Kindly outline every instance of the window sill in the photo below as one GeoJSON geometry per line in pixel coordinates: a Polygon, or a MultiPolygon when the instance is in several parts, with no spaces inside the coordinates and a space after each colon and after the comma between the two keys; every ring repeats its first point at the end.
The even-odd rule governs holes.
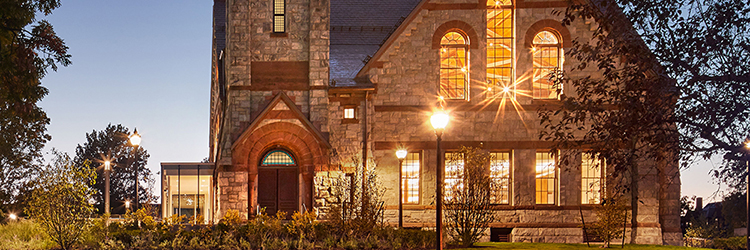
{"type": "Polygon", "coordinates": [[[556,104],[558,105],[562,103],[559,99],[533,99],[532,102],[532,104],[536,105],[551,104],[555,105],[556,104]]]}
{"type": "Polygon", "coordinates": [[[276,38],[284,37],[288,37],[288,34],[285,32],[281,33],[277,33],[273,32],[271,34],[270,32],[270,37],[278,37],[276,38]]]}
{"type": "Polygon", "coordinates": [[[359,120],[357,119],[348,119],[344,118],[346,119],[342,119],[341,124],[355,124],[359,123],[359,120]]]}

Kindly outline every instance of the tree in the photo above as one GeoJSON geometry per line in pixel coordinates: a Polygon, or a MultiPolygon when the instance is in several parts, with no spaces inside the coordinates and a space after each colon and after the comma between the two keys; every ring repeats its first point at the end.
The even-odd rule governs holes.
{"type": "Polygon", "coordinates": [[[633,211],[632,224],[636,225],[639,166],[655,166],[647,171],[661,171],[657,166],[648,162],[676,162],[679,157],[687,168],[698,156],[707,159],[716,154],[724,155],[725,164],[714,172],[715,176],[735,186],[744,184],[744,167],[740,164],[743,154],[742,143],[750,132],[750,96],[746,94],[750,79],[750,66],[745,63],[750,55],[750,38],[745,35],[750,25],[750,7],[742,1],[732,0],[693,1],[685,0],[660,1],[656,0],[602,0],[571,6],[565,10],[563,24],[568,25],[577,19],[594,19],[597,25],[592,39],[574,40],[568,54],[578,61],[571,72],[551,77],[559,84],[568,84],[574,87],[576,95],[561,95],[562,106],[544,108],[539,113],[544,130],[539,137],[556,142],[556,148],[584,148],[595,157],[605,159],[613,170],[612,177],[619,180],[613,192],[618,193],[630,192],[633,211]],[[595,66],[602,76],[573,78],[571,73],[595,66]]]}
{"type": "MultiPolygon", "coordinates": [[[[632,73],[647,75],[657,84],[665,87],[662,97],[664,101],[652,104],[663,104],[665,100],[673,102],[673,113],[660,119],[680,130],[677,136],[683,167],[687,167],[698,158],[708,159],[715,155],[722,155],[725,163],[713,172],[714,176],[735,187],[742,186],[745,180],[745,168],[743,162],[748,153],[741,145],[750,135],[750,99],[746,92],[750,84],[750,66],[746,62],[750,55],[750,37],[746,36],[750,23],[750,5],[740,0],[718,0],[700,1],[678,0],[663,1],[657,0],[602,0],[592,4],[574,5],[566,10],[563,24],[568,24],[577,18],[593,18],[598,24],[593,41],[577,41],[570,52],[576,59],[582,59],[577,68],[584,68],[590,65],[598,65],[610,82],[638,87],[643,85],[628,77],[619,78],[609,72],[617,62],[627,65],[643,65],[632,73]]],[[[595,85],[578,87],[596,89],[595,85]]],[[[629,103],[617,106],[630,108],[629,103]]]]}
{"type": "Polygon", "coordinates": [[[724,197],[722,203],[722,211],[723,219],[726,223],[730,230],[737,228],[746,227],[747,221],[747,203],[746,205],[747,198],[746,193],[741,191],[735,190],[735,191],[724,197]]]}
{"type": "Polygon", "coordinates": [[[617,198],[608,199],[598,206],[594,208],[598,219],[592,226],[592,231],[604,241],[604,247],[608,248],[612,240],[618,238],[623,237],[624,228],[622,223],[627,220],[627,213],[625,203],[621,196],[617,198]]]}
{"type": "Polygon", "coordinates": [[[750,5],[744,0],[717,0],[699,1],[677,0],[666,1],[648,0],[619,0],[615,2],[624,8],[626,16],[635,26],[644,42],[652,51],[655,59],[660,63],[666,75],[675,81],[675,86],[681,95],[676,99],[675,112],[676,123],[681,133],[680,142],[683,160],[688,164],[697,157],[708,159],[715,155],[723,156],[724,164],[713,172],[714,176],[735,187],[744,185],[746,173],[743,158],[747,153],[741,145],[750,135],[750,96],[746,93],[750,84],[750,66],[747,62],[750,57],[750,38],[747,34],[750,24],[750,5]]]}
{"type": "Polygon", "coordinates": [[[57,70],[57,65],[68,66],[70,62],[66,47],[62,39],[55,34],[51,24],[43,20],[37,21],[36,13],[47,15],[61,4],[57,0],[27,0],[23,1],[0,1],[0,209],[18,201],[16,197],[38,169],[42,148],[51,138],[47,133],[48,118],[45,113],[37,104],[49,91],[39,81],[44,77],[48,69],[57,70]]]}
{"type": "Polygon", "coordinates": [[[489,227],[489,223],[495,220],[495,211],[491,209],[493,190],[497,190],[496,184],[491,179],[489,165],[491,158],[489,153],[481,149],[462,146],[458,152],[450,154],[446,159],[449,166],[446,170],[446,177],[450,176],[454,181],[446,182],[446,204],[445,217],[447,221],[446,225],[449,229],[452,238],[463,246],[468,247],[479,241],[489,227]]]}
{"type": "Polygon", "coordinates": [[[38,178],[34,180],[35,187],[33,191],[26,211],[33,219],[37,221],[49,236],[64,249],[70,249],[81,240],[82,235],[90,224],[89,217],[93,214],[94,208],[89,201],[94,192],[89,186],[95,182],[96,172],[86,166],[75,166],[67,153],[53,152],[55,156],[51,165],[46,166],[38,178]]]}
{"type": "Polygon", "coordinates": [[[113,206],[126,200],[132,200],[134,196],[134,174],[137,167],[139,175],[139,198],[140,204],[148,203],[154,199],[148,184],[153,182],[150,171],[146,166],[149,156],[148,152],[142,147],[138,147],[137,152],[129,143],[129,130],[120,124],[115,125],[109,124],[103,131],[94,130],[86,135],[86,142],[76,147],[76,155],[73,161],[77,166],[87,166],[97,172],[96,182],[91,186],[95,191],[93,198],[100,213],[104,212],[104,199],[105,191],[104,172],[103,161],[110,160],[112,169],[110,173],[110,200],[113,205],[112,213],[124,213],[124,206],[113,206]],[[87,161],[91,163],[86,165],[87,161]]]}
{"type": "Polygon", "coordinates": [[[332,197],[329,202],[329,208],[322,211],[324,216],[333,225],[340,226],[334,229],[337,235],[358,238],[366,238],[376,230],[382,221],[385,209],[383,199],[385,190],[374,169],[375,164],[371,161],[368,165],[372,168],[367,169],[363,167],[361,154],[353,153],[355,151],[349,151],[345,153],[333,155],[335,162],[344,165],[331,176],[325,178],[324,182],[330,183],[329,191],[332,197]]]}

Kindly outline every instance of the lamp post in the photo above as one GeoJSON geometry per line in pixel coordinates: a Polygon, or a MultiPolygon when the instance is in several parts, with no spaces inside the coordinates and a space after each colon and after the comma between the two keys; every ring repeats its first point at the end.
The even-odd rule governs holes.
{"type": "Polygon", "coordinates": [[[131,163],[133,164],[135,175],[135,188],[134,211],[137,211],[138,207],[139,199],[138,191],[139,187],[139,178],[138,167],[136,162],[136,156],[139,145],[141,141],[141,138],[137,131],[137,127],[135,130],[134,128],[134,133],[130,136],[129,140],[131,144],[134,148],[133,153],[131,156],[132,158],[131,163]]]}
{"type": "MultiPolygon", "coordinates": [[[[105,215],[106,213],[109,220],[110,212],[110,180],[111,162],[108,160],[104,162],[105,182],[105,215]]],[[[108,219],[107,222],[109,221],[108,219]]]]}
{"type": "Polygon", "coordinates": [[[126,214],[127,212],[130,208],[130,201],[125,201],[126,210],[126,214]]]}
{"type": "Polygon", "coordinates": [[[436,241],[436,250],[442,250],[443,245],[442,232],[442,214],[443,192],[443,174],[444,168],[442,160],[442,155],[441,144],[443,132],[450,118],[447,114],[442,111],[437,111],[430,117],[431,124],[435,130],[437,146],[436,155],[437,160],[436,164],[437,168],[436,175],[436,241]]]}
{"type": "Polygon", "coordinates": [[[403,162],[408,153],[408,151],[404,149],[401,149],[396,151],[396,155],[399,161],[399,194],[398,199],[399,203],[398,208],[399,209],[398,216],[398,226],[399,228],[403,228],[403,221],[402,217],[403,209],[402,204],[403,206],[403,190],[404,192],[403,185],[403,162]]]}

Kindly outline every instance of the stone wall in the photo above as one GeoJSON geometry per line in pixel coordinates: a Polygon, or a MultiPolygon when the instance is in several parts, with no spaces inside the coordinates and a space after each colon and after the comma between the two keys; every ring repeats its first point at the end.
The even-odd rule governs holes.
{"type": "Polygon", "coordinates": [[[219,172],[218,174],[219,206],[218,213],[215,214],[214,219],[217,223],[224,215],[230,209],[239,211],[241,218],[247,218],[248,214],[248,178],[247,180],[248,173],[246,172],[236,171],[238,172],[219,172]]]}

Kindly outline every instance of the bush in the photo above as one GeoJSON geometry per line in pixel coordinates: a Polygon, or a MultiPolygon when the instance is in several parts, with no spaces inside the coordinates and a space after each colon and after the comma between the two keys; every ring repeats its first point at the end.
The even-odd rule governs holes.
{"type": "Polygon", "coordinates": [[[495,212],[491,209],[493,196],[498,188],[495,182],[491,179],[489,170],[486,165],[492,158],[488,151],[477,148],[461,146],[459,152],[450,154],[446,159],[450,167],[445,168],[453,171],[446,170],[446,176],[453,176],[458,180],[453,183],[446,183],[444,200],[446,204],[445,215],[447,232],[454,241],[464,247],[473,246],[485,233],[489,227],[489,223],[495,220],[495,212]]]}
{"type": "Polygon", "coordinates": [[[746,248],[746,243],[747,245],[746,237],[742,236],[737,237],[723,238],[718,238],[714,239],[714,247],[718,249],[733,250],[747,249],[746,248]]]}
{"type": "Polygon", "coordinates": [[[30,220],[22,220],[17,222],[10,222],[6,224],[0,224],[0,249],[4,250],[7,249],[47,249],[52,248],[56,244],[45,234],[38,233],[43,229],[38,224],[30,220]]]}
{"type": "Polygon", "coordinates": [[[55,157],[52,164],[48,165],[34,182],[34,188],[26,211],[57,244],[64,249],[70,249],[82,240],[82,235],[88,228],[90,224],[89,217],[93,214],[94,206],[88,203],[93,194],[93,189],[89,187],[95,183],[96,173],[87,166],[75,167],[68,154],[53,151],[55,157]]]}
{"type": "Polygon", "coordinates": [[[607,199],[599,206],[595,207],[595,210],[598,220],[592,224],[592,231],[603,240],[605,244],[604,247],[609,247],[610,243],[613,239],[623,237],[624,229],[622,223],[627,219],[627,215],[625,203],[623,197],[617,197],[613,198],[607,199]]]}

